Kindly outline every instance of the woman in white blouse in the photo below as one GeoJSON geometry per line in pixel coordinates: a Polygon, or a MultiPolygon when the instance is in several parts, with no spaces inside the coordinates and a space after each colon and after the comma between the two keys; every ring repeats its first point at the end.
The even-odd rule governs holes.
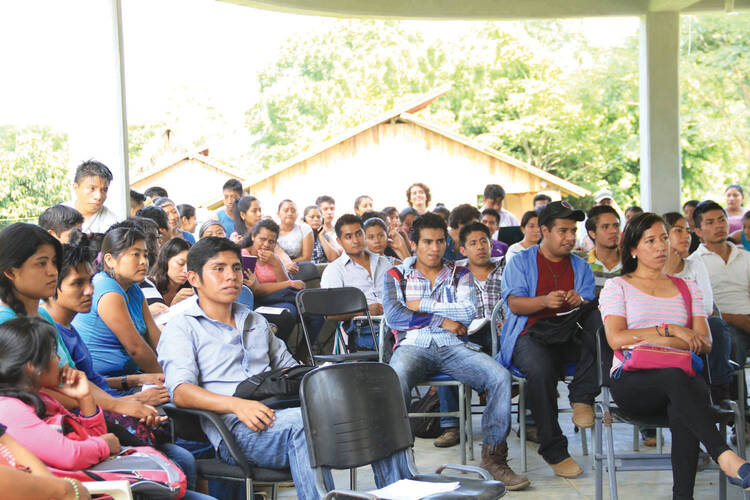
{"type": "Polygon", "coordinates": [[[308,262],[312,260],[313,244],[313,239],[312,230],[309,225],[297,223],[298,214],[296,205],[293,201],[286,199],[281,202],[278,208],[278,214],[280,231],[277,243],[294,262],[308,262]]]}

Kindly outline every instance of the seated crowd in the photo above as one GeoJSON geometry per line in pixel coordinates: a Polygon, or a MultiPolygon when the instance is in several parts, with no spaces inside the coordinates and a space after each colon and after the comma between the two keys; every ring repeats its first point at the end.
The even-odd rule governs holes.
{"type": "MultiPolygon", "coordinates": [[[[14,223],[0,231],[0,484],[20,488],[19,498],[89,498],[72,471],[88,468],[121,453],[122,446],[154,447],[184,472],[188,498],[229,498],[238,492],[221,483],[207,483],[197,475],[195,457],[215,456],[233,465],[229,448],[211,422],[201,422],[209,443],[171,439],[157,408],[164,403],[218,412],[250,462],[260,467],[290,469],[300,499],[319,499],[299,408],[274,410],[259,402],[234,396],[239,384],[257,373],[311,362],[299,334],[296,295],[307,286],[307,269],[319,267],[321,288],[355,287],[363,292],[371,315],[388,327],[376,331],[351,316],[327,318],[340,324],[349,350],[377,350],[372,338],[386,331],[384,357],[396,372],[408,407],[415,386],[440,373],[473,387],[485,405],[481,421],[481,466],[510,490],[526,489],[532,482],[509,467],[507,438],[511,429],[511,374],[524,377],[530,416],[524,415],[529,436],[556,476],[578,478],[584,470],[571,456],[559,420],[557,383],[567,377],[573,424],[580,428],[594,427],[593,401],[598,396],[596,338],[600,331],[616,353],[642,342],[707,354],[712,385],[677,368],[625,372],[615,357],[611,387],[617,406],[637,414],[667,414],[672,435],[673,497],[692,498],[700,443],[734,483],[750,489],[750,466],[722,439],[711,417],[710,401],[730,399],[734,375],[729,360],[744,364],[750,344],[750,221],[742,206],[742,187],[728,187],[726,209],[714,201],[686,202],[682,213],[652,214],[632,206],[621,215],[609,190],[595,194],[595,206],[585,213],[541,193],[519,220],[503,206],[506,192],[497,183],[485,186],[482,211],[470,204],[431,207],[432,193],[423,182],[408,186],[404,210],[391,206],[376,212],[372,196],[357,196],[352,212],[337,217],[334,197],[322,195],[300,213],[294,200],[282,200],[274,218],[264,215],[261,200],[247,194],[235,178],[223,185],[223,208],[198,227],[194,206],[175,203],[161,186],[131,193],[130,217],[121,221],[104,205],[112,175],[106,165],[89,160],[78,167],[73,184],[74,201],[45,209],[37,224],[14,223]]],[[[378,487],[411,476],[405,452],[372,464],[378,487]]],[[[436,447],[458,445],[460,432],[457,418],[443,418],[436,447]]],[[[441,411],[457,411],[459,397],[454,385],[438,388],[441,411]]],[[[323,317],[305,323],[317,350],[326,343],[323,317]]],[[[653,432],[644,431],[645,444],[652,444],[653,432]]]]}

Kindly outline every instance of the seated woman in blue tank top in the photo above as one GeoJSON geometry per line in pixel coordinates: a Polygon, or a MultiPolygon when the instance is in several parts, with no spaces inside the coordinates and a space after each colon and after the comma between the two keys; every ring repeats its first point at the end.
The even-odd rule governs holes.
{"type": "Polygon", "coordinates": [[[87,345],[92,357],[95,371],[106,377],[122,376],[139,372],[150,373],[162,373],[161,368],[157,361],[154,348],[158,343],[160,332],[153,319],[139,284],[146,277],[148,258],[144,232],[131,226],[111,228],[106,234],[101,247],[102,270],[93,277],[94,291],[90,313],[76,315],[72,323],[87,345]]]}

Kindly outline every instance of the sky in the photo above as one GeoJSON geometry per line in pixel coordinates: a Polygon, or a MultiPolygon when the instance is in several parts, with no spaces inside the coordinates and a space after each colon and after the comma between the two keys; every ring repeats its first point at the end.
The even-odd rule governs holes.
{"type": "MultiPolygon", "coordinates": [[[[258,72],[271,63],[286,38],[310,30],[323,29],[337,19],[287,14],[258,10],[212,0],[122,0],[127,110],[128,123],[162,120],[182,100],[209,103],[230,123],[239,125],[256,92],[258,72]]],[[[88,122],[102,103],[111,100],[111,81],[103,77],[101,69],[112,62],[111,18],[107,0],[14,0],[0,2],[0,53],[4,77],[0,79],[0,125],[47,125],[61,131],[85,129],[80,122],[88,122]]],[[[636,18],[600,18],[568,21],[577,23],[592,42],[604,45],[620,43],[639,29],[636,18]]],[[[426,38],[456,36],[477,24],[464,21],[409,21],[404,24],[421,31],[426,38]]]]}

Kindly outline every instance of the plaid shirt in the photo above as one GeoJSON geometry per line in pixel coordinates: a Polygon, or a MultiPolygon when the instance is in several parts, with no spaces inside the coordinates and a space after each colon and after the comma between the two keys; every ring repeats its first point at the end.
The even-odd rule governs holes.
{"type": "MultiPolygon", "coordinates": [[[[505,265],[505,257],[493,258],[490,261],[495,265],[495,269],[488,274],[486,281],[482,283],[473,278],[473,282],[477,299],[476,308],[476,318],[484,318],[491,319],[492,312],[496,304],[502,300],[501,278],[505,265]]],[[[468,259],[464,259],[456,262],[457,266],[468,266],[468,259]]],[[[505,316],[504,307],[500,311],[500,325],[504,322],[505,316]]]]}
{"type": "Polygon", "coordinates": [[[406,333],[401,345],[414,345],[427,348],[434,342],[438,347],[460,344],[462,341],[454,334],[441,327],[443,320],[447,318],[469,326],[476,313],[476,296],[471,272],[466,268],[444,261],[443,267],[435,280],[435,285],[431,286],[430,281],[414,268],[416,257],[409,257],[400,265],[387,271],[384,280],[384,296],[383,305],[387,324],[397,333],[406,333]],[[415,312],[406,307],[406,301],[421,300],[419,312],[415,312]],[[402,290],[401,275],[406,283],[402,290]]]}

